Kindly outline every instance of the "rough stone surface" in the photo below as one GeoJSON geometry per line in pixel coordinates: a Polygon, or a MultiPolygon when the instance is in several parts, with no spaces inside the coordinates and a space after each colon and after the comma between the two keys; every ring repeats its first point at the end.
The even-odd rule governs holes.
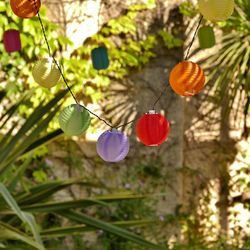
{"type": "MultiPolygon", "coordinates": [[[[71,177],[75,175],[84,174],[103,181],[107,186],[114,188],[126,187],[130,190],[130,183],[123,183],[119,176],[123,173],[136,166],[138,162],[149,166],[154,165],[156,159],[160,159],[161,174],[166,180],[166,184],[162,184],[153,191],[167,193],[161,200],[159,197],[158,211],[159,215],[175,212],[179,204],[187,204],[191,202],[198,202],[201,194],[212,179],[217,183],[220,176],[222,162],[232,163],[235,155],[235,143],[231,142],[227,145],[229,149],[225,151],[217,141],[220,134],[220,110],[207,115],[207,111],[214,106],[205,99],[210,90],[209,86],[202,94],[192,98],[183,98],[176,96],[168,86],[167,79],[171,68],[177,63],[183,59],[183,48],[171,50],[164,48],[162,44],[158,44],[156,49],[157,57],[139,72],[134,72],[121,82],[113,82],[109,89],[123,90],[122,94],[113,99],[112,102],[119,104],[124,96],[124,89],[130,102],[126,110],[120,112],[130,120],[149,110],[161,91],[167,86],[165,93],[156,107],[157,111],[162,112],[171,123],[171,133],[166,143],[157,148],[146,148],[136,140],[134,126],[128,126],[125,130],[131,139],[131,148],[126,161],[116,165],[107,164],[99,161],[95,151],[95,141],[76,140],[77,147],[71,152],[79,151],[82,156],[82,160],[77,171],[71,165],[69,172],[67,166],[57,170],[56,175],[63,177],[71,177]]],[[[86,38],[96,33],[102,25],[110,19],[118,16],[133,3],[138,3],[138,1],[130,0],[121,2],[117,0],[103,2],[100,9],[100,1],[85,1],[55,0],[53,1],[46,1],[51,19],[60,24],[63,32],[75,42],[75,47],[82,46],[86,38]]],[[[140,18],[142,25],[139,35],[144,38],[145,34],[155,32],[158,28],[166,27],[169,31],[178,29],[181,34],[188,36],[184,48],[186,49],[190,41],[198,19],[186,25],[175,8],[181,1],[168,1],[157,1],[157,8],[141,14],[140,18]]],[[[197,62],[209,51],[198,53],[196,41],[191,52],[191,60],[197,62]]],[[[89,194],[75,188],[72,193],[83,198],[89,194]]],[[[242,120],[232,131],[239,131],[239,124],[242,125],[242,120]]],[[[144,180],[137,180],[143,186],[144,180]]],[[[68,196],[73,194],[65,194],[68,196]]]]}

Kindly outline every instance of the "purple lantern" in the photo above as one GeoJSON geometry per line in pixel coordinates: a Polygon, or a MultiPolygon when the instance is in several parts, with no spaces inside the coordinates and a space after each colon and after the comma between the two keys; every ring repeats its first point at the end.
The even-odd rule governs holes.
{"type": "Polygon", "coordinates": [[[21,49],[21,43],[20,34],[18,30],[11,29],[4,32],[3,40],[5,49],[5,50],[10,53],[13,52],[22,50],[21,49]]]}
{"type": "Polygon", "coordinates": [[[101,135],[98,139],[96,146],[98,155],[105,161],[108,162],[118,162],[124,159],[127,155],[129,151],[129,141],[127,136],[121,132],[120,132],[116,130],[111,130],[113,131],[107,131],[102,134],[101,135]]]}

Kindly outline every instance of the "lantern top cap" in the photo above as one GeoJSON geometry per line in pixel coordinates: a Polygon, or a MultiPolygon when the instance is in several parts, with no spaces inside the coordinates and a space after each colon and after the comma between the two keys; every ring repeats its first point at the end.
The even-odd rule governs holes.
{"type": "Polygon", "coordinates": [[[48,56],[44,58],[46,59],[50,62],[53,62],[53,58],[51,56],[48,56]]]}
{"type": "Polygon", "coordinates": [[[154,110],[149,110],[148,114],[156,114],[156,111],[154,110]]]}
{"type": "Polygon", "coordinates": [[[16,32],[20,32],[16,29],[12,28],[9,29],[4,32],[14,32],[12,31],[16,32]]]}
{"type": "Polygon", "coordinates": [[[84,110],[84,107],[81,105],[77,103],[78,104],[71,104],[71,106],[73,109],[74,107],[76,111],[81,112],[84,110]]]}

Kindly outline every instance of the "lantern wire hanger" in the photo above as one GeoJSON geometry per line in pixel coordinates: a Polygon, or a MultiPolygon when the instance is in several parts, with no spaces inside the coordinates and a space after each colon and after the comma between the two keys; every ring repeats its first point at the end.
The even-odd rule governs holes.
{"type": "Polygon", "coordinates": [[[197,26],[194,33],[193,37],[188,47],[186,55],[184,59],[185,62],[188,58],[190,53],[190,51],[192,47],[198,31],[200,26],[203,19],[203,15],[201,15],[197,26]]]}

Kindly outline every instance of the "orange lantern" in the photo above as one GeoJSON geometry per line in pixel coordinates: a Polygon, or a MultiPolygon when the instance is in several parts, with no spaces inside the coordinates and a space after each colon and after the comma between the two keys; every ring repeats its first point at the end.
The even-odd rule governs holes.
{"type": "Polygon", "coordinates": [[[200,92],[204,86],[205,82],[205,76],[203,71],[198,64],[194,63],[190,61],[183,61],[175,66],[172,70],[170,74],[169,81],[172,88],[178,95],[185,96],[192,96],[200,92]]]}
{"type": "Polygon", "coordinates": [[[24,18],[30,18],[36,16],[36,15],[39,10],[41,6],[41,4],[40,0],[10,0],[10,4],[13,12],[19,17],[24,18]]]}

